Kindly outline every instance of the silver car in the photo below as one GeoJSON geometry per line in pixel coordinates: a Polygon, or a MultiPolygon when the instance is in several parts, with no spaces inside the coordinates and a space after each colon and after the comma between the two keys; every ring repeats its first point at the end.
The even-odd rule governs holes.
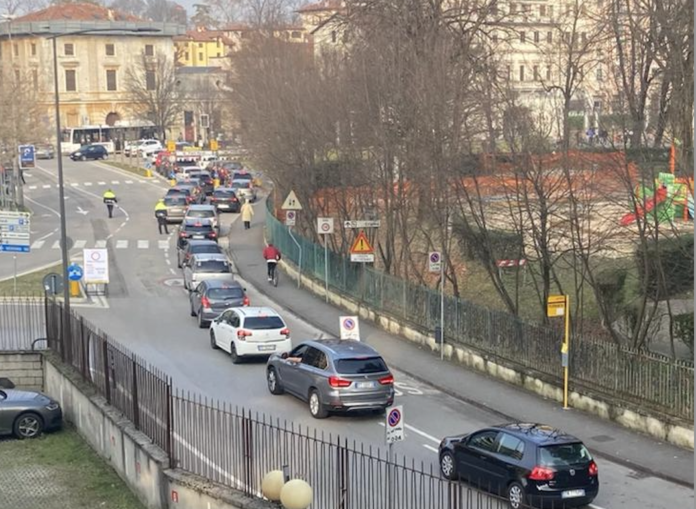
{"type": "Polygon", "coordinates": [[[180,195],[172,194],[164,197],[164,203],[167,208],[166,211],[166,218],[168,223],[181,223],[184,219],[188,206],[185,195],[180,195]]]}
{"type": "Polygon", "coordinates": [[[236,192],[237,196],[251,202],[255,202],[257,198],[256,190],[251,181],[252,180],[248,180],[234,179],[231,183],[229,187],[233,188],[236,192]]]}
{"type": "Polygon", "coordinates": [[[230,263],[226,256],[221,254],[197,254],[192,256],[190,263],[186,264],[183,269],[184,283],[184,287],[189,290],[196,288],[201,281],[214,279],[219,280],[233,281],[234,279],[231,269],[230,263]]]}
{"type": "Polygon", "coordinates": [[[330,339],[307,341],[300,344],[289,353],[275,354],[269,358],[266,372],[268,389],[272,394],[277,395],[287,392],[307,402],[312,416],[318,419],[327,417],[330,411],[347,412],[362,410],[383,411],[394,402],[394,379],[384,360],[372,347],[358,341],[330,339]]]}
{"type": "Polygon", "coordinates": [[[18,438],[34,438],[39,436],[42,432],[60,428],[62,424],[62,411],[58,402],[38,392],[12,389],[0,389],[0,436],[13,434],[18,438]]]}

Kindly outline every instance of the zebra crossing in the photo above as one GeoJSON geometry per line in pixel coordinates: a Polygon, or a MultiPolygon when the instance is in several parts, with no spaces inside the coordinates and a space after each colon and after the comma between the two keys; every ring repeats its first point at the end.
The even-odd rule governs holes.
{"type": "MultiPolygon", "coordinates": [[[[124,181],[119,180],[88,182],[70,182],[65,184],[76,188],[83,187],[91,187],[95,186],[99,187],[110,186],[131,185],[148,183],[147,181],[139,179],[129,179],[124,181]]],[[[28,190],[47,189],[58,188],[58,184],[38,184],[25,186],[28,190]]]]}
{"type": "MultiPolygon", "coordinates": [[[[113,239],[107,240],[101,239],[89,244],[86,240],[75,240],[71,249],[82,249],[90,247],[98,249],[104,249],[110,246],[117,250],[133,249],[140,250],[147,250],[151,249],[166,250],[171,246],[169,240],[159,240],[157,241],[143,240],[113,239]]],[[[60,250],[60,241],[56,240],[52,242],[48,242],[45,240],[36,240],[31,245],[31,250],[47,249],[60,250]]]]}

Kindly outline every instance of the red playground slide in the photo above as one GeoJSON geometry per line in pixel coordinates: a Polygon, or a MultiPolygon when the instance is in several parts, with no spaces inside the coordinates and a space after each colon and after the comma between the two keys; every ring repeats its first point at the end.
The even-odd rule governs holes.
{"type": "Polygon", "coordinates": [[[644,208],[637,205],[636,213],[630,213],[623,216],[620,222],[621,226],[626,226],[634,221],[639,217],[644,217],[645,213],[651,211],[658,204],[664,201],[667,197],[667,189],[664,187],[659,187],[654,196],[646,200],[644,208]]]}

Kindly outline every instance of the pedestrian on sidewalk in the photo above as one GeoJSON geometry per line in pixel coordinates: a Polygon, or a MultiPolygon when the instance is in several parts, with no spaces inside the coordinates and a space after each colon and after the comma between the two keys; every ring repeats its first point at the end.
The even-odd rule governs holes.
{"type": "Polygon", "coordinates": [[[163,232],[168,235],[167,211],[167,207],[165,203],[163,198],[160,198],[157,203],[155,207],[155,215],[158,222],[158,227],[160,236],[163,232]]]}
{"type": "Polygon", "coordinates": [[[252,217],[253,217],[254,213],[253,209],[248,199],[247,199],[241,207],[240,211],[244,225],[244,229],[246,230],[250,229],[250,225],[252,217]]]}

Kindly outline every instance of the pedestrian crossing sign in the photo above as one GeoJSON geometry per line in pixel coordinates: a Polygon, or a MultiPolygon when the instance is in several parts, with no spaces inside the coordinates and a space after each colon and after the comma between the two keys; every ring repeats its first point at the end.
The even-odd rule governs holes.
{"type": "Polygon", "coordinates": [[[360,231],[351,248],[350,253],[353,254],[372,254],[374,251],[371,245],[364,232],[360,231]]]}

